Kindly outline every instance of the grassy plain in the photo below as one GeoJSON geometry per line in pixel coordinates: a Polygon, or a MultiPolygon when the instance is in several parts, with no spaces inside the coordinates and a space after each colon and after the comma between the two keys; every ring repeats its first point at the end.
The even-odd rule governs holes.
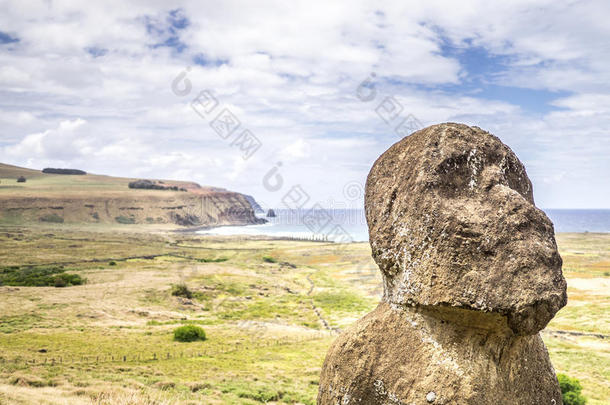
{"type": "MultiPolygon", "coordinates": [[[[66,287],[0,287],[0,403],[88,404],[134,403],[219,404],[315,404],[319,371],[327,349],[335,334],[375,307],[381,293],[380,276],[366,243],[338,244],[182,234],[160,226],[94,225],[42,225],[26,227],[0,226],[0,266],[28,265],[41,267],[63,265],[66,271],[88,279],[85,285],[66,287]],[[208,340],[183,343],[173,341],[173,328],[190,323],[204,327],[208,340]],[[193,299],[171,296],[172,285],[184,283],[196,294],[193,299]]],[[[559,234],[558,239],[569,287],[569,303],[542,333],[556,370],[581,380],[590,405],[604,404],[610,396],[610,234],[559,234]]]]}

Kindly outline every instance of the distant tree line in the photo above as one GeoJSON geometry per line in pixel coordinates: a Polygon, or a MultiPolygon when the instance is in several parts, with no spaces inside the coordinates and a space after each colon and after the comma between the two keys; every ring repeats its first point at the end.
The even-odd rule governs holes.
{"type": "Polygon", "coordinates": [[[76,169],[51,168],[44,168],[42,171],[43,173],[52,174],[74,175],[85,175],[88,174],[84,171],[76,169]]]}
{"type": "Polygon", "coordinates": [[[127,184],[130,189],[148,189],[161,190],[184,191],[188,191],[184,188],[173,186],[167,186],[154,182],[150,180],[136,180],[127,184]]]}

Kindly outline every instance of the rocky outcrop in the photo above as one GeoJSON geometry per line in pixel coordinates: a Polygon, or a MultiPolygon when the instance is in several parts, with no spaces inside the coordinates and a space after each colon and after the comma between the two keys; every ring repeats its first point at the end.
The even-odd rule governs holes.
{"type": "Polygon", "coordinates": [[[545,347],[538,333],[567,302],[566,287],[551,221],[534,204],[532,188],[524,167],[512,151],[497,138],[477,127],[449,123],[429,127],[413,134],[394,145],[376,161],[367,179],[365,206],[373,256],[383,274],[384,296],[378,308],[359,321],[334,342],[325,361],[320,380],[318,404],[561,404],[561,396],[556,377],[545,347]]]}
{"type": "Polygon", "coordinates": [[[243,195],[250,204],[255,213],[264,213],[264,211],[260,205],[258,203],[253,196],[243,194],[243,195]]]}
{"type": "Polygon", "coordinates": [[[162,194],[171,193],[166,191],[148,191],[148,194],[135,197],[115,196],[102,197],[74,196],[67,196],[52,198],[31,198],[27,197],[1,198],[0,219],[15,222],[38,222],[51,215],[62,218],[62,222],[73,223],[162,224],[168,223],[184,226],[208,226],[257,224],[264,220],[256,217],[249,204],[241,194],[232,192],[218,192],[203,195],[181,192],[171,192],[172,196],[156,195],[152,193],[162,194]]]}
{"type": "Polygon", "coordinates": [[[19,223],[44,222],[126,224],[174,224],[184,226],[200,226],[243,225],[265,223],[264,219],[257,218],[250,204],[242,194],[215,187],[204,187],[192,182],[151,180],[141,180],[89,174],[78,176],[66,176],[56,173],[48,173],[0,163],[0,178],[24,177],[36,179],[52,177],[51,181],[38,182],[35,187],[22,186],[5,189],[0,195],[0,222],[19,223]]]}

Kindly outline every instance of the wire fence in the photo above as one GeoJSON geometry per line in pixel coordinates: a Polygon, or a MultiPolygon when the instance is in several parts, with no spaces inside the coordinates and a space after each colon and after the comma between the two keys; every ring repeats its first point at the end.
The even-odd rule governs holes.
{"type": "Polygon", "coordinates": [[[246,350],[254,350],[272,347],[285,346],[325,339],[333,335],[327,332],[321,332],[305,337],[276,339],[259,342],[238,342],[222,347],[200,348],[196,350],[164,350],[144,352],[118,353],[111,353],[91,352],[84,354],[71,354],[52,356],[45,355],[33,356],[19,356],[10,358],[0,355],[0,364],[51,366],[61,365],[123,363],[136,363],[151,362],[184,358],[211,358],[246,350]]]}

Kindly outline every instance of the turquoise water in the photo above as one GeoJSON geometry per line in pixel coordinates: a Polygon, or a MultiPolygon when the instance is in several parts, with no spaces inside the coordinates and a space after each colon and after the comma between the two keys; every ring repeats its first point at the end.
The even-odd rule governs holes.
{"type": "MultiPolygon", "coordinates": [[[[270,222],[262,225],[236,226],[229,226],[216,228],[197,232],[201,234],[234,235],[262,235],[279,237],[302,238],[324,238],[337,242],[368,241],[368,230],[363,209],[298,210],[276,209],[277,218],[265,218],[270,222]]],[[[582,210],[546,209],[545,211],[554,224],[556,232],[610,232],[610,210],[582,210]]]]}
{"type": "Polygon", "coordinates": [[[353,242],[368,241],[368,230],[364,214],[364,210],[358,209],[299,210],[275,209],[277,217],[273,218],[262,217],[270,222],[260,225],[236,226],[219,227],[208,230],[199,231],[196,233],[205,234],[230,235],[262,235],[279,237],[302,238],[325,238],[330,241],[343,242],[353,242]]]}

